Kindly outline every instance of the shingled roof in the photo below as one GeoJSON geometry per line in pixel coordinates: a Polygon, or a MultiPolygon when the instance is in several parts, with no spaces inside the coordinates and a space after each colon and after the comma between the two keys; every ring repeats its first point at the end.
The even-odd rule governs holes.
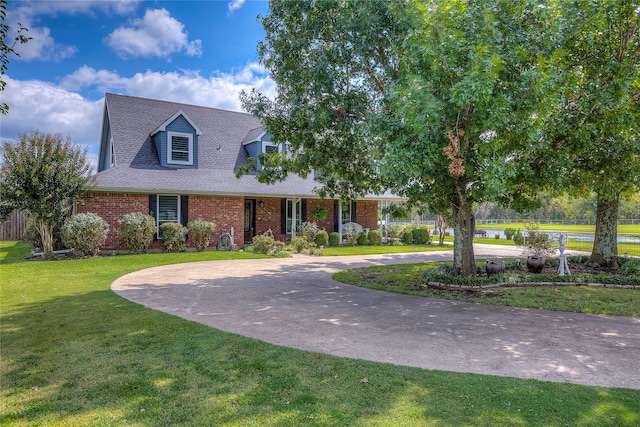
{"type": "MultiPolygon", "coordinates": [[[[266,130],[259,119],[251,114],[185,104],[114,94],[105,94],[105,111],[101,141],[105,145],[109,129],[116,159],[115,166],[97,173],[95,191],[124,192],[197,194],[241,196],[308,197],[317,197],[317,189],[321,185],[313,179],[312,174],[305,178],[292,174],[284,181],[274,184],[259,183],[254,175],[235,176],[237,167],[248,163],[247,151],[243,144],[259,137],[266,130]],[[198,146],[198,168],[177,168],[161,166],[156,147],[151,135],[160,126],[181,110],[200,131],[198,146]]],[[[397,198],[390,194],[384,194],[385,198],[397,198]]],[[[378,196],[363,197],[372,199],[378,196]]]]}

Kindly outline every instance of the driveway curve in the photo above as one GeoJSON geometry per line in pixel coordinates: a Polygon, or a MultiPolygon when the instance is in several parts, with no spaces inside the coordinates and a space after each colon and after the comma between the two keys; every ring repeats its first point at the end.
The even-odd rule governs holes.
{"type": "MultiPolygon", "coordinates": [[[[283,346],[347,357],[430,369],[575,383],[598,386],[640,389],[640,318],[583,314],[466,303],[394,294],[346,285],[333,280],[331,274],[344,269],[375,265],[409,263],[451,259],[451,252],[336,257],[297,256],[285,258],[201,262],[155,267],[125,275],[112,283],[112,289],[122,297],[146,306],[219,329],[283,346]]],[[[513,256],[511,249],[488,245],[475,245],[476,256],[513,256]]]]}

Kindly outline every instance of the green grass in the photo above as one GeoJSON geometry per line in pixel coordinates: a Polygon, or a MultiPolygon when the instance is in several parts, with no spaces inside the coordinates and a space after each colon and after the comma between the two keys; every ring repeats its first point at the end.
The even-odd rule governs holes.
{"type": "Polygon", "coordinates": [[[326,256],[360,255],[385,254],[419,252],[425,252],[447,250],[453,250],[452,245],[404,245],[390,246],[386,245],[372,246],[366,245],[368,246],[352,246],[330,247],[325,247],[323,250],[323,255],[326,256]]]}
{"type": "Polygon", "coordinates": [[[488,304],[572,312],[640,317],[640,290],[579,286],[552,286],[490,289],[483,292],[461,292],[456,290],[448,291],[427,288],[422,285],[422,274],[427,267],[434,265],[433,263],[409,264],[360,268],[338,272],[333,277],[340,282],[373,289],[432,298],[449,299],[488,304]]]}
{"type": "Polygon", "coordinates": [[[336,426],[634,426],[640,424],[640,391],[424,370],[336,357],[284,348],[227,333],[140,306],[115,295],[108,286],[119,276],[143,268],[170,263],[252,256],[248,254],[218,252],[124,256],[50,262],[20,262],[29,247],[11,242],[0,243],[1,349],[0,426],[288,426],[295,425],[336,426]]]}

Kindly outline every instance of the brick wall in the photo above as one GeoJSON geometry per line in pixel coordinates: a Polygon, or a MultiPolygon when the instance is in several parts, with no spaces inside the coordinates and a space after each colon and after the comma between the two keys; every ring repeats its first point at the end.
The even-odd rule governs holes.
{"type": "MultiPolygon", "coordinates": [[[[121,225],[118,221],[127,213],[136,212],[148,213],[149,194],[117,193],[108,193],[96,192],[87,194],[76,207],[78,213],[90,212],[98,214],[109,223],[110,231],[107,241],[103,250],[127,250],[126,246],[119,240],[118,235],[121,225]]],[[[214,234],[215,243],[223,229],[230,233],[232,225],[235,232],[235,243],[242,246],[244,234],[244,197],[195,196],[191,195],[189,199],[189,219],[203,218],[216,224],[216,230],[214,234]]],[[[256,198],[256,234],[262,234],[270,228],[277,240],[290,241],[290,235],[281,233],[281,198],[256,198]],[[263,201],[264,207],[259,206],[259,200],[263,201]]],[[[357,221],[364,228],[377,229],[377,201],[358,201],[356,209],[357,221]]],[[[327,218],[323,221],[317,221],[318,226],[330,233],[334,230],[334,200],[307,199],[307,219],[311,221],[311,214],[316,207],[321,206],[327,209],[327,218]]],[[[152,249],[161,249],[161,242],[157,241],[152,244],[152,249]]],[[[192,247],[190,238],[187,242],[188,247],[192,247]]]]}

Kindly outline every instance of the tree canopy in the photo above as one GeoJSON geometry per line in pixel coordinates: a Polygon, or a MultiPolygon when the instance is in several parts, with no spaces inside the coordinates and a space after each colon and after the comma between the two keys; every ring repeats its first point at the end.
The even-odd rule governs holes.
{"type": "MultiPolygon", "coordinates": [[[[15,49],[16,44],[28,42],[31,38],[26,36],[27,29],[20,24],[11,44],[7,45],[4,40],[9,36],[10,26],[4,23],[6,18],[6,0],[0,0],[0,17],[2,21],[0,24],[0,75],[4,75],[7,69],[10,55],[20,56],[15,49]]],[[[0,103],[0,113],[4,115],[8,114],[9,106],[5,103],[0,103]]],[[[0,92],[5,90],[6,84],[3,78],[0,78],[0,92]]]]}
{"type": "Polygon", "coordinates": [[[59,135],[44,134],[36,131],[29,134],[22,134],[17,144],[3,143],[0,149],[2,164],[0,168],[0,198],[5,213],[15,209],[28,211],[35,219],[40,232],[45,252],[51,252],[53,248],[52,236],[54,229],[62,224],[66,216],[70,214],[73,204],[79,200],[87,189],[91,175],[91,168],[86,156],[87,150],[73,144],[69,138],[65,140],[59,135]]]}

